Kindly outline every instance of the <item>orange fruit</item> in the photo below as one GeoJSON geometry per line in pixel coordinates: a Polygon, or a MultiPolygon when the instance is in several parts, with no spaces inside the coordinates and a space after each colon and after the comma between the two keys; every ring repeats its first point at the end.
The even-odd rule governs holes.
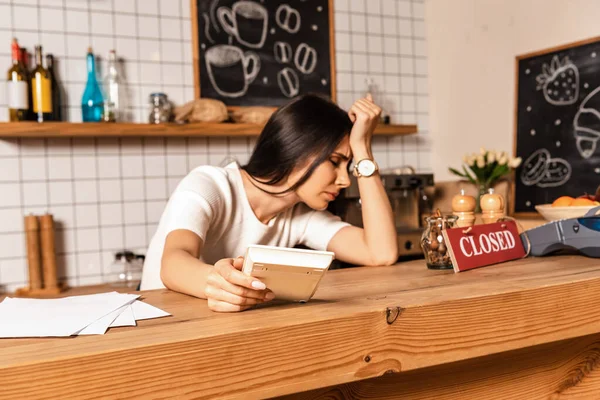
{"type": "Polygon", "coordinates": [[[589,199],[585,198],[576,198],[578,199],[574,199],[570,205],[571,206],[591,206],[595,205],[595,202],[589,199]]]}
{"type": "Polygon", "coordinates": [[[562,196],[558,198],[552,203],[552,207],[559,207],[570,206],[575,199],[569,196],[562,196]]]}

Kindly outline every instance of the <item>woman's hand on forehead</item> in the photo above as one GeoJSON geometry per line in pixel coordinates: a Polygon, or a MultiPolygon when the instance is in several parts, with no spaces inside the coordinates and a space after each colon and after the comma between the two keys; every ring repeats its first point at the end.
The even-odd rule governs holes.
{"type": "Polygon", "coordinates": [[[350,145],[352,152],[355,156],[362,157],[364,153],[371,154],[371,139],[376,126],[379,121],[382,110],[378,105],[374,103],[370,94],[363,98],[358,100],[353,104],[348,113],[351,120],[354,124],[350,134],[350,145]]]}

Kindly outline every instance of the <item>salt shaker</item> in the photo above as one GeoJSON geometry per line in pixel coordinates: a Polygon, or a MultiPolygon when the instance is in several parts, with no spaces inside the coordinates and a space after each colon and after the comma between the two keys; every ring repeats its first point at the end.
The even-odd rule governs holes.
{"type": "Polygon", "coordinates": [[[494,190],[490,188],[488,193],[482,196],[480,200],[480,205],[482,212],[482,219],[485,224],[494,223],[505,216],[504,205],[504,200],[502,196],[494,192],[494,190]]]}
{"type": "Polygon", "coordinates": [[[455,195],[452,200],[452,206],[453,214],[459,217],[455,224],[459,227],[469,227],[474,225],[475,221],[475,216],[474,211],[476,207],[476,201],[474,197],[469,195],[466,195],[464,189],[461,189],[460,194],[455,195]]]}

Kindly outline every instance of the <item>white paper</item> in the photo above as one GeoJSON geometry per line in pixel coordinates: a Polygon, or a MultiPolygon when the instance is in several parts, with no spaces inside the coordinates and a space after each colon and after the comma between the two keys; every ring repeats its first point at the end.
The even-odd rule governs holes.
{"type": "Polygon", "coordinates": [[[141,301],[135,301],[132,305],[132,309],[135,319],[136,320],[140,320],[158,318],[172,315],[164,311],[141,301]]]}
{"type": "MultiPolygon", "coordinates": [[[[0,337],[6,338],[11,337],[64,337],[76,334],[95,322],[107,317],[104,321],[110,320],[109,325],[115,320],[107,316],[136,300],[140,295],[122,294],[113,292],[93,295],[68,297],[57,299],[36,299],[6,298],[0,305],[0,337]]],[[[101,329],[103,323],[89,329],[95,332],[101,329]]]]}
{"type": "Polygon", "coordinates": [[[111,323],[110,327],[116,327],[135,326],[137,325],[132,309],[132,305],[128,305],[122,313],[111,323]]]}
{"type": "Polygon", "coordinates": [[[77,333],[79,335],[100,335],[106,333],[107,330],[123,311],[131,305],[127,304],[110,313],[84,328],[84,329],[77,333]]]}

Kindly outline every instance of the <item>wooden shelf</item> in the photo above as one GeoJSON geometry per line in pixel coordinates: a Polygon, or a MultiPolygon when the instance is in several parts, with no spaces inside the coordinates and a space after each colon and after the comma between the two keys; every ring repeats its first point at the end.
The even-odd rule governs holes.
{"type": "MultiPolygon", "coordinates": [[[[23,138],[61,138],[84,137],[130,137],[169,136],[178,137],[245,136],[258,136],[263,126],[253,124],[227,123],[163,124],[159,125],[128,123],[83,123],[49,122],[42,123],[30,122],[19,122],[9,123],[0,123],[0,139],[23,138]]],[[[375,131],[375,135],[402,135],[413,134],[417,132],[417,125],[379,125],[375,131]]]]}

